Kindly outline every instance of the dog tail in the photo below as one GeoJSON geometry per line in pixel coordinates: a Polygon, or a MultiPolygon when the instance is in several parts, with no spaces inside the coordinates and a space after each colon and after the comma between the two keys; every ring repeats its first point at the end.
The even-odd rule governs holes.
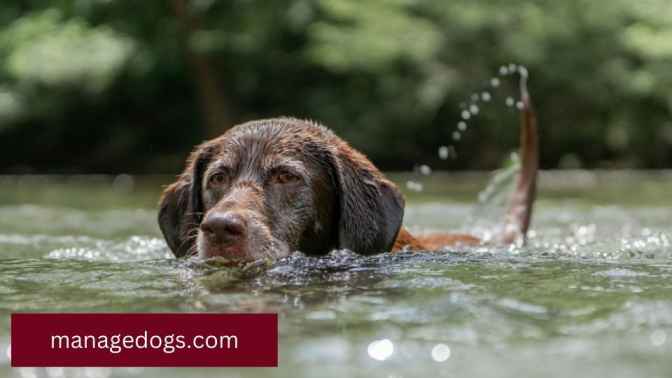
{"type": "Polygon", "coordinates": [[[528,75],[526,69],[520,68],[520,91],[522,108],[520,109],[521,119],[519,156],[521,164],[514,190],[509,201],[508,209],[505,215],[504,227],[501,234],[495,240],[501,244],[526,243],[527,233],[531,220],[536,193],[539,162],[539,154],[537,120],[527,87],[527,81],[528,75]]]}

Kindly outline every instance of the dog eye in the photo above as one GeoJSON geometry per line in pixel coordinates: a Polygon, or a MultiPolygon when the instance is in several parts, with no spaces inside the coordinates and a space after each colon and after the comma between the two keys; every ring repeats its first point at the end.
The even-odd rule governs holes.
{"type": "Polygon", "coordinates": [[[272,180],[274,183],[281,184],[286,184],[299,181],[300,177],[290,172],[285,171],[281,171],[276,173],[272,176],[272,180]]]}
{"type": "Polygon", "coordinates": [[[228,176],[224,173],[216,173],[212,175],[211,175],[207,183],[211,186],[221,186],[226,184],[228,180],[228,176]]]}

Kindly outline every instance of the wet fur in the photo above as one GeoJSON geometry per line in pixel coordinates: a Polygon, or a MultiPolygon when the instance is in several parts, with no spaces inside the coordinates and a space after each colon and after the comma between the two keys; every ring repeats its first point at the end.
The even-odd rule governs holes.
{"type": "Polygon", "coordinates": [[[185,170],[176,182],[166,188],[160,204],[159,224],[170,248],[176,256],[194,255],[204,246],[198,227],[209,211],[251,209],[263,219],[261,229],[266,231],[268,237],[252,240],[253,249],[261,252],[252,257],[278,257],[271,250],[279,248],[282,256],[296,249],[312,255],[323,255],[334,249],[345,248],[364,254],[371,254],[391,250],[403,218],[404,199],[396,186],[385,178],[366,158],[326,128],[312,122],[289,118],[278,118],[251,122],[234,127],[218,138],[198,146],[190,156],[185,170]],[[273,165],[284,161],[302,173],[303,184],[292,192],[293,197],[289,199],[263,187],[263,177],[273,170],[273,165]],[[235,183],[223,193],[204,193],[204,177],[219,164],[235,165],[235,183]],[[291,210],[281,212],[276,209],[291,210]]]}
{"type": "MultiPolygon", "coordinates": [[[[160,202],[159,225],[172,252],[178,257],[200,254],[230,255],[245,260],[282,257],[296,250],[312,255],[323,255],[334,249],[347,249],[366,255],[389,251],[410,250],[434,250],[453,245],[476,245],[482,243],[477,237],[460,234],[435,234],[415,236],[402,227],[404,200],[396,185],[391,182],[362,154],[354,149],[328,129],[314,122],[290,118],[276,118],[250,122],[233,127],[221,136],[196,147],[177,181],[166,188],[160,202]],[[209,213],[235,211],[246,216],[249,228],[244,243],[225,250],[204,240],[198,226],[209,213]],[[287,166],[302,178],[294,188],[274,187],[266,182],[277,164],[287,166]],[[205,184],[207,177],[221,166],[233,167],[230,186],[212,189],[205,184]]],[[[522,99],[524,103],[521,133],[522,170],[505,221],[504,232],[494,240],[499,243],[524,242],[531,215],[536,185],[538,151],[535,118],[525,89],[522,99]]]]}

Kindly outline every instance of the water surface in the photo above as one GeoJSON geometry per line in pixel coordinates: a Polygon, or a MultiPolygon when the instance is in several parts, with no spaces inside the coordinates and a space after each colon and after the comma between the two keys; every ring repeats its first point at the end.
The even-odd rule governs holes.
{"type": "MultiPolygon", "coordinates": [[[[170,181],[170,177],[0,177],[0,377],[115,377],[248,376],[315,377],[372,376],[397,377],[437,376],[494,377],[546,376],[671,377],[672,365],[672,210],[667,193],[672,193],[672,176],[669,172],[591,174],[583,171],[544,175],[529,245],[523,248],[474,248],[363,257],[339,250],[320,260],[296,253],[265,270],[235,271],[172,258],[155,223],[155,205],[161,185],[170,181]],[[29,369],[11,369],[5,352],[9,343],[9,313],[16,311],[222,312],[233,311],[278,312],[280,320],[280,369],[29,369]]],[[[487,219],[479,219],[496,213],[470,206],[487,177],[483,175],[435,175],[425,179],[423,193],[410,192],[405,224],[416,232],[471,229],[486,233],[487,219]]],[[[402,184],[408,177],[394,176],[402,184]]]]}

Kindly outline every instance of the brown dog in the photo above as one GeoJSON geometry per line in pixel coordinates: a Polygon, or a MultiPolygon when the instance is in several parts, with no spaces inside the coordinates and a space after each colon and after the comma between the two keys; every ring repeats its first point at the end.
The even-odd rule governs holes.
{"type": "MultiPolygon", "coordinates": [[[[233,127],[221,136],[197,147],[190,157],[185,170],[176,182],[167,187],[160,202],[159,225],[170,248],[177,257],[195,255],[206,258],[220,256],[231,260],[246,261],[262,258],[279,258],[298,250],[310,255],[323,255],[335,249],[348,249],[364,255],[405,249],[430,250],[457,244],[478,244],[481,240],[469,235],[436,234],[414,237],[402,227],[404,200],[399,190],[365,156],[354,149],[328,129],[313,122],[289,118],[278,118],[250,122],[233,127]]],[[[524,240],[530,219],[535,192],[538,153],[536,123],[523,82],[521,86],[524,107],[521,134],[522,168],[506,219],[504,231],[495,241],[509,244],[517,239],[524,240]]]]}

